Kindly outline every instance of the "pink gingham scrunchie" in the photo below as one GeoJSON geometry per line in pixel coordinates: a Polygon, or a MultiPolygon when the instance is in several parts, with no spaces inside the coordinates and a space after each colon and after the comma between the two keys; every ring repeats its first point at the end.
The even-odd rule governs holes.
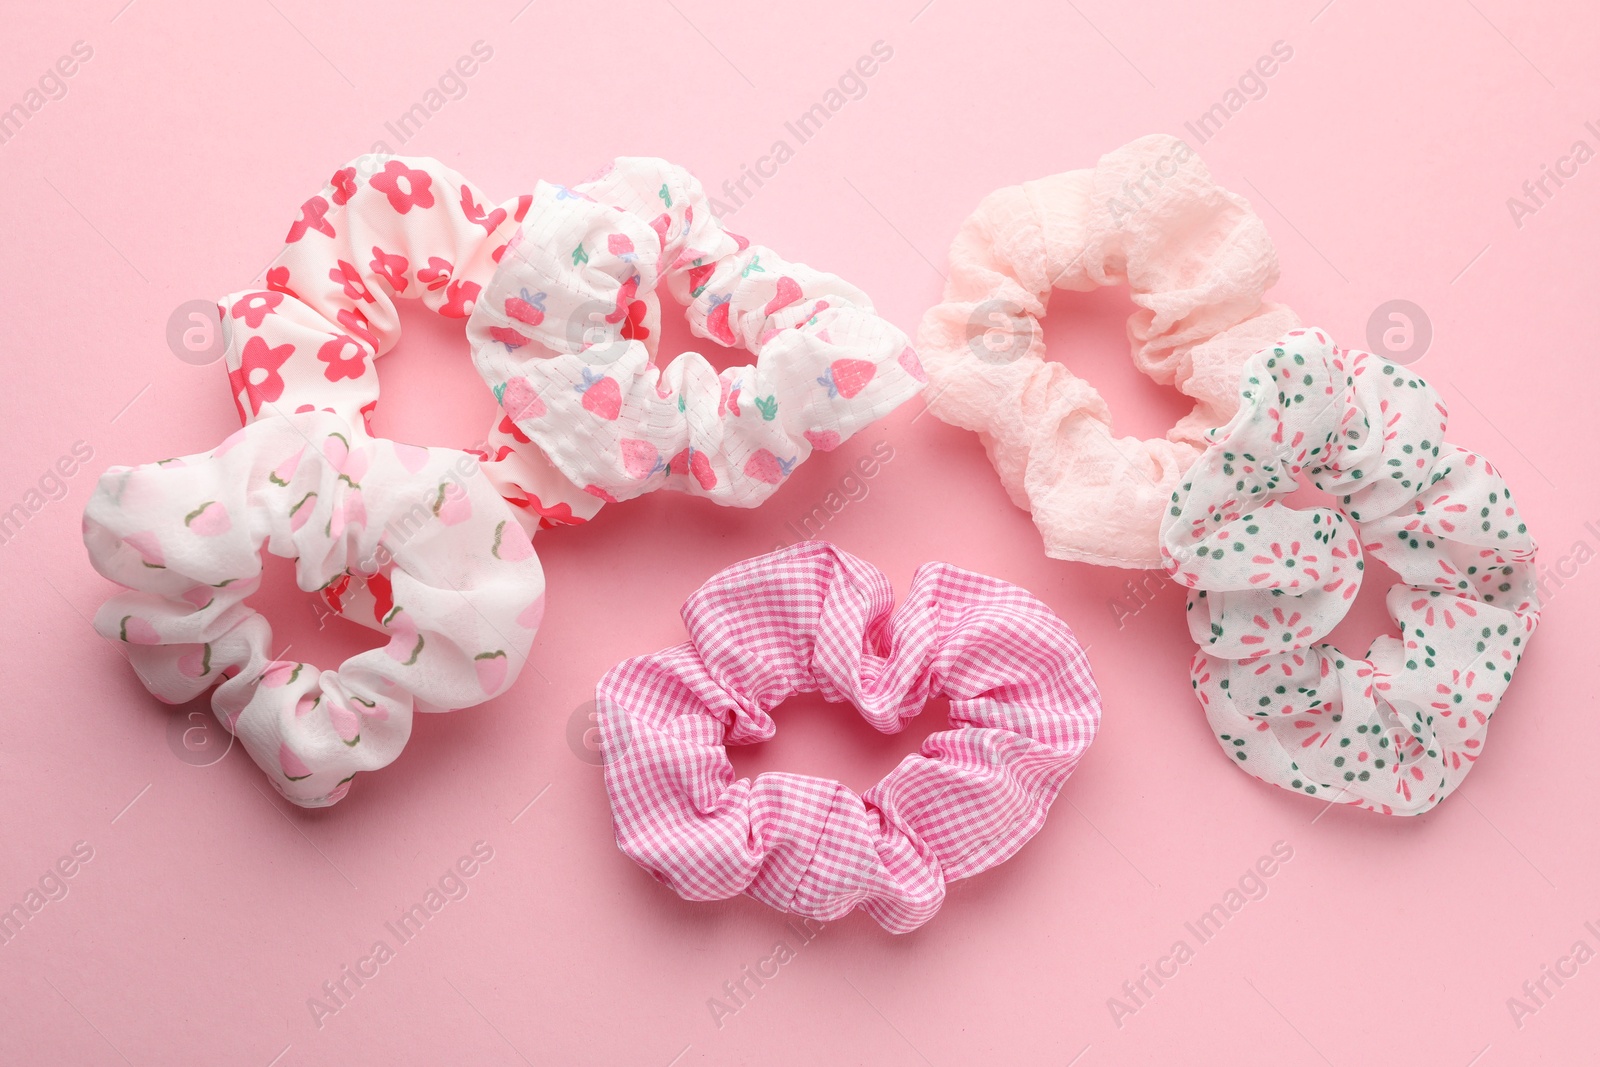
{"type": "Polygon", "coordinates": [[[1489,725],[1540,617],[1534,544],[1501,474],[1482,457],[1445,441],[1448,410],[1424,379],[1377,356],[1335,347],[1323,330],[1295,330],[1246,362],[1238,416],[1212,434],[1213,442],[1174,492],[1162,533],[1169,574],[1188,589],[1188,627],[1200,647],[1192,666],[1193,685],[1219,742],[1237,766],[1263,781],[1328,802],[1350,803],[1385,814],[1413,815],[1428,811],[1456,789],[1482,752],[1489,725]],[[1363,659],[1322,641],[1344,617],[1363,581],[1364,553],[1382,561],[1400,577],[1385,599],[1400,635],[1376,638],[1363,659]],[[1284,502],[1305,480],[1333,496],[1335,506],[1297,509],[1284,502]]]}
{"type": "Polygon", "coordinates": [[[827,922],[860,907],[892,933],[909,933],[937,913],[949,882],[975,875],[1009,858],[1042,826],[1049,806],[1096,734],[1101,702],[1085,656],[1070,628],[1035,597],[1008,583],[937,562],[918,568],[906,601],[896,610],[888,581],[879,570],[824,542],[806,542],[734,565],[706,582],[682,607],[689,642],[617,665],[597,686],[601,746],[618,844],[622,851],[689,900],[722,900],[743,892],[771,906],[827,922]],[[863,796],[832,780],[781,772],[736,780],[723,746],[770,740],[776,729],[769,712],[790,696],[807,691],[854,704],[876,730],[898,733],[933,695],[949,696],[952,729],[935,733],[863,796]]]}

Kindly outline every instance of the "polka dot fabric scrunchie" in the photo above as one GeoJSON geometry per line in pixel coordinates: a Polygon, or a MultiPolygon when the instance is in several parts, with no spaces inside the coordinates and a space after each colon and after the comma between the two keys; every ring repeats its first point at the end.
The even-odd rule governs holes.
{"type": "Polygon", "coordinates": [[[1042,825],[1050,804],[1096,734],[1100,698],[1074,633],[1039,600],[1007,583],[937,562],[919,567],[905,602],[896,610],[887,580],[879,571],[829,544],[807,542],[735,565],[708,581],[683,606],[689,643],[621,663],[597,687],[601,746],[619,848],[688,900],[716,900],[744,893],[775,908],[830,921],[860,907],[892,933],[912,931],[937,913],[948,883],[977,874],[1011,857],[1042,825]],[[950,730],[936,732],[863,796],[834,781],[783,772],[737,780],[723,746],[764,742],[776,731],[770,712],[791,695],[809,692],[854,704],[876,730],[897,733],[935,695],[950,697],[950,730]]]}
{"type": "Polygon", "coordinates": [[[1321,330],[1297,330],[1252,358],[1244,369],[1242,408],[1185,476],[1162,527],[1163,553],[1171,576],[1189,588],[1189,628],[1201,647],[1193,663],[1193,684],[1223,750],[1243,769],[1264,781],[1331,802],[1349,803],[1387,814],[1414,815],[1431,809],[1458,786],[1482,752],[1488,728],[1538,621],[1534,546],[1502,476],[1482,457],[1445,442],[1447,411],[1438,394],[1421,378],[1372,354],[1336,348],[1321,330]],[[1386,596],[1400,636],[1379,636],[1362,659],[1320,642],[1344,616],[1361,585],[1365,552],[1387,564],[1402,579],[1386,596]],[[1283,500],[1305,481],[1336,497],[1336,508],[1294,509],[1283,500]]]}
{"type": "Polygon", "coordinates": [[[926,378],[904,334],[876,314],[867,295],[837,277],[788,261],[721,228],[698,181],[682,169],[657,159],[621,158],[600,178],[572,189],[540,183],[522,229],[467,325],[477,364],[515,426],[534,441],[567,478],[601,500],[616,501],[668,486],[732,506],[754,507],[772,494],[813,450],[830,450],[920,391],[926,378]],[[648,301],[662,283],[686,310],[695,334],[757,354],[756,364],[717,372],[699,353],[681,353],[664,370],[656,365],[650,326],[657,311],[648,301]]]}

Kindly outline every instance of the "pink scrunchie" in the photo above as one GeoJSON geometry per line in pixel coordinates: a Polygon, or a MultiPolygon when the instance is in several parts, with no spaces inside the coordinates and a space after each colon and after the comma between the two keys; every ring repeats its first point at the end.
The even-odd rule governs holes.
{"type": "Polygon", "coordinates": [[[919,567],[906,601],[896,610],[888,581],[880,571],[825,542],[806,542],[732,566],[704,584],[682,607],[690,642],[617,665],[597,686],[601,746],[619,848],[688,900],[724,899],[743,892],[772,906],[827,922],[860,907],[892,933],[909,933],[937,913],[949,881],[970,877],[1009,858],[1040,828],[1053,798],[1095,736],[1101,703],[1082,650],[1069,627],[1032,595],[1008,583],[937,562],[919,567]],[[935,733],[863,796],[832,780],[777,772],[737,781],[723,746],[770,740],[776,728],[768,712],[794,694],[809,692],[853,703],[878,731],[898,733],[934,694],[950,696],[950,730],[935,733]]]}
{"type": "Polygon", "coordinates": [[[1260,299],[1278,277],[1276,255],[1264,225],[1243,198],[1218,186],[1186,143],[1154,134],[1104,156],[1096,168],[1059,174],[991,193],[963,225],[952,247],[944,301],[926,313],[916,343],[930,380],[928,407],[943,421],[978,432],[1013,502],[1031,511],[1049,557],[1131,568],[1160,566],[1158,536],[1161,516],[1178,478],[1204,451],[1206,430],[1227,421],[1238,407],[1238,371],[1250,355],[1299,323],[1291,310],[1260,299]],[[1109,409],[1099,394],[1060,362],[1046,362],[1040,323],[1052,288],[1080,291],[1125,283],[1138,309],[1127,323],[1135,363],[1144,374],[1195,399],[1195,409],[1161,440],[1114,437],[1109,409]]]}

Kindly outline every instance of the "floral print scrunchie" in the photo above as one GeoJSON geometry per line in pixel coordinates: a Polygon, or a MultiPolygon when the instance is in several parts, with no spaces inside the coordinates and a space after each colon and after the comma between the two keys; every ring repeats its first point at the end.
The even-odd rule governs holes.
{"type": "Polygon", "coordinates": [[[1161,536],[1168,573],[1189,589],[1188,619],[1199,648],[1192,669],[1194,687],[1222,748],[1240,768],[1270,783],[1327,801],[1354,804],[1386,814],[1411,815],[1429,810],[1455,789],[1481,754],[1487,730],[1539,619],[1534,545],[1503,478],[1483,457],[1445,442],[1447,411],[1438,393],[1416,374],[1368,353],[1337,348],[1322,330],[1296,330],[1249,360],[1243,373],[1242,408],[1188,472],[1172,498],[1161,536]],[[1319,642],[1343,619],[1362,582],[1365,553],[1382,560],[1401,578],[1386,598],[1399,635],[1377,637],[1364,659],[1319,642]],[[1336,508],[1293,509],[1282,499],[1308,481],[1335,498],[1336,508]]]}

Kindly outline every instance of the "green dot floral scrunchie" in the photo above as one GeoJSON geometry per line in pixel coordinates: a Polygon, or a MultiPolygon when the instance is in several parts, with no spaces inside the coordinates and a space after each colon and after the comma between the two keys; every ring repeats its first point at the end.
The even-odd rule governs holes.
{"type": "Polygon", "coordinates": [[[1332,802],[1349,803],[1386,814],[1413,815],[1429,810],[1455,789],[1481,753],[1488,727],[1538,620],[1534,545],[1501,476],[1483,457],[1444,442],[1447,408],[1424,379],[1369,353],[1339,349],[1320,329],[1295,330],[1244,366],[1241,410],[1229,424],[1212,432],[1212,443],[1175,492],[1162,528],[1163,557],[1171,577],[1188,588],[1189,627],[1200,647],[1192,665],[1193,685],[1222,747],[1241,768],[1269,783],[1332,802]],[[1320,641],[1342,620],[1361,585],[1364,551],[1388,565],[1400,578],[1386,599],[1400,634],[1377,637],[1363,660],[1320,641]],[[1336,508],[1292,508],[1282,499],[1304,480],[1335,497],[1336,508]]]}

